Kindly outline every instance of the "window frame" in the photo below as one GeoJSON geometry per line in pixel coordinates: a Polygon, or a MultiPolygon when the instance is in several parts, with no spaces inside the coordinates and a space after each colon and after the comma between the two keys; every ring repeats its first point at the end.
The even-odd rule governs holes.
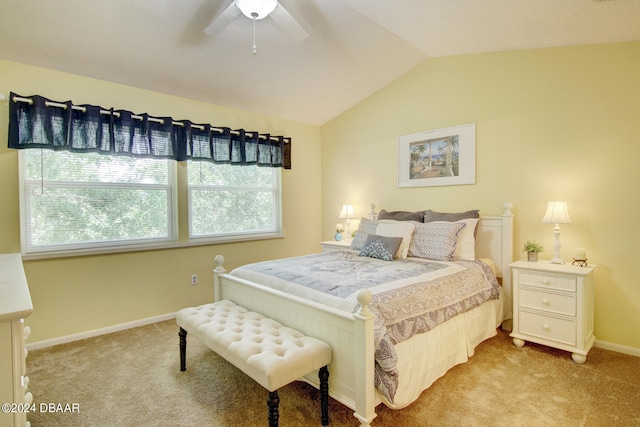
{"type": "MultiPolygon", "coordinates": [[[[188,239],[189,243],[202,244],[254,240],[283,237],[282,206],[282,168],[269,168],[272,173],[272,187],[257,187],[201,185],[203,184],[190,185],[187,172],[186,180],[188,227],[188,239]],[[273,230],[232,232],[206,235],[193,235],[192,198],[192,190],[227,191],[249,191],[253,192],[262,191],[268,191],[272,193],[274,208],[275,206],[274,219],[274,226],[273,230]]],[[[230,167],[262,167],[261,166],[232,166],[230,167]]],[[[195,163],[193,162],[187,162],[187,165],[195,163]]]]}
{"type": "Polygon", "coordinates": [[[42,185],[41,182],[28,182],[25,175],[26,173],[25,158],[27,150],[18,150],[20,229],[21,252],[24,259],[35,259],[62,256],[80,256],[105,253],[125,252],[170,247],[177,243],[179,234],[178,225],[178,183],[177,162],[167,158],[169,178],[168,184],[149,184],[81,182],[52,182],[50,186],[61,188],[104,188],[141,189],[153,187],[166,189],[167,195],[168,223],[168,236],[157,238],[145,238],[126,240],[110,240],[81,243],[55,244],[38,247],[31,246],[29,238],[32,230],[27,226],[31,219],[26,217],[30,204],[29,189],[36,185],[42,185]]]}

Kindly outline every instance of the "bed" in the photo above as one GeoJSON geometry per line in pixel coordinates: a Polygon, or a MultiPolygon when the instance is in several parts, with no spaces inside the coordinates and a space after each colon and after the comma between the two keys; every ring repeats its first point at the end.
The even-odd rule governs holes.
{"type": "MultiPolygon", "coordinates": [[[[398,230],[412,223],[422,229],[412,218],[398,218],[403,220],[379,219],[372,203],[368,220],[363,218],[350,251],[296,257],[291,260],[276,260],[239,267],[228,273],[223,266],[224,258],[218,254],[214,271],[214,296],[216,301],[228,299],[251,310],[259,312],[299,331],[327,342],[333,348],[333,361],[329,367],[330,375],[329,388],[331,396],[353,410],[361,426],[369,426],[376,416],[375,407],[381,403],[398,410],[415,401],[421,393],[453,366],[466,362],[480,342],[495,335],[497,327],[511,316],[511,285],[508,267],[513,255],[513,217],[510,203],[505,203],[503,213],[498,216],[482,216],[470,224],[476,224],[472,231],[472,262],[468,253],[459,259],[460,242],[456,242],[456,257],[453,261],[420,259],[420,247],[412,246],[414,238],[419,240],[417,231],[408,234],[410,240],[398,238],[398,230]],[[300,264],[308,263],[366,270],[376,264],[384,265],[390,270],[406,264],[419,273],[412,274],[422,280],[423,270],[435,270],[433,274],[442,280],[468,266],[481,269],[479,274],[486,276],[488,282],[501,281],[497,294],[484,288],[476,292],[490,295],[484,301],[469,303],[467,309],[446,318],[444,323],[417,329],[416,333],[400,340],[392,333],[393,363],[386,365],[380,350],[381,342],[389,341],[381,330],[386,332],[379,305],[370,304],[372,300],[379,301],[406,279],[393,281],[394,285],[379,283],[372,289],[361,286],[344,273],[344,288],[340,288],[337,295],[299,287],[295,281],[316,282],[315,278],[299,274],[298,266],[289,268],[293,259],[300,264]],[[369,257],[358,256],[380,243],[367,227],[377,228],[394,257],[394,262],[383,261],[377,250],[369,257]],[[382,370],[391,372],[391,382],[397,386],[390,395],[388,383],[380,380],[382,370]],[[268,276],[276,270],[280,273],[279,277],[268,276]],[[352,262],[366,263],[350,267],[352,262]]],[[[317,387],[317,376],[310,374],[304,380],[317,387]]],[[[373,281],[374,276],[362,276],[361,281],[373,281]]],[[[372,270],[372,274],[383,276],[388,272],[372,270]]],[[[455,224],[466,221],[449,221],[448,231],[455,224]]],[[[468,245],[471,228],[467,226],[466,241],[468,245]]],[[[461,237],[464,225],[458,228],[461,237]]]]}

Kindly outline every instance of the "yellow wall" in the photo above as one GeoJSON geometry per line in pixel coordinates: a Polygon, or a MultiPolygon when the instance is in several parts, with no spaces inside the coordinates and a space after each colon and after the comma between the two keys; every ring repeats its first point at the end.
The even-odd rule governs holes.
{"type": "MultiPolygon", "coordinates": [[[[200,122],[289,136],[293,137],[292,156],[293,169],[282,172],[284,238],[261,241],[106,255],[25,261],[25,268],[35,311],[27,320],[32,330],[31,342],[74,334],[173,312],[188,306],[212,301],[212,277],[213,259],[218,253],[225,256],[227,269],[252,261],[319,251],[321,234],[320,130],[316,127],[107,82],[0,60],[0,93],[8,95],[10,91],[26,96],[36,94],[60,101],[70,99],[79,104],[85,103],[200,122]],[[199,274],[200,285],[190,286],[191,273],[199,274]]],[[[0,102],[0,249],[0,253],[20,252],[18,180],[18,155],[16,151],[7,149],[8,101],[0,102]]],[[[185,241],[186,219],[183,214],[180,223],[181,241],[185,241]]],[[[187,199],[183,193],[178,211],[185,214],[187,199]]],[[[179,176],[185,176],[185,164],[179,164],[179,176]]]]}
{"type": "Polygon", "coordinates": [[[479,208],[484,215],[500,214],[503,201],[513,201],[515,217],[515,258],[521,258],[520,250],[525,239],[536,239],[547,247],[542,258],[551,258],[553,254],[553,225],[540,223],[549,200],[566,200],[573,223],[561,227],[562,258],[570,261],[575,247],[585,247],[590,263],[599,264],[596,271],[595,334],[599,340],[640,350],[640,281],[635,266],[639,242],[640,184],[640,42],[621,44],[519,51],[449,57],[428,60],[388,86],[322,127],[322,194],[324,239],[331,239],[342,203],[352,202],[364,217],[371,201],[379,208],[411,210],[428,209],[449,211],[479,208]],[[396,184],[397,136],[468,123],[476,123],[476,185],[397,189],[396,184]]]}
{"type": "MultiPolygon", "coordinates": [[[[452,210],[478,208],[485,214],[500,214],[503,200],[515,203],[515,259],[524,240],[537,239],[548,249],[541,256],[551,258],[553,249],[552,225],[540,223],[548,200],[567,200],[573,224],[562,226],[562,256],[569,260],[575,247],[586,247],[590,262],[596,263],[596,335],[599,340],[640,349],[640,286],[633,269],[636,242],[640,241],[637,219],[640,208],[638,160],[640,156],[637,125],[640,120],[640,43],[621,44],[457,56],[429,60],[321,128],[144,90],[0,60],[0,93],[40,94],[52,99],[94,104],[280,134],[293,137],[293,170],[283,172],[284,239],[107,255],[28,261],[24,263],[35,309],[27,323],[33,328],[32,342],[100,328],[172,312],[189,305],[204,303],[212,298],[211,271],[215,254],[224,253],[229,268],[251,261],[318,251],[318,241],[331,239],[342,203],[353,202],[362,217],[371,201],[379,208],[452,210]],[[401,135],[467,123],[476,123],[476,185],[398,189],[396,185],[396,140],[401,135]],[[199,274],[201,284],[192,288],[189,283],[192,272],[199,274]]],[[[17,153],[6,148],[8,107],[5,101],[0,106],[0,253],[20,252],[19,234],[17,153]]],[[[186,198],[181,198],[180,212],[186,211],[186,198]]],[[[179,165],[179,174],[184,175],[184,165],[179,165]]]]}

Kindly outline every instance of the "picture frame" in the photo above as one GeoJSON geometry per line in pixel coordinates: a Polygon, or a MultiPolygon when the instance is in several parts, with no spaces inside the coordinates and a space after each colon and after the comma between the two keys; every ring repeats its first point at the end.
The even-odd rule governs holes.
{"type": "Polygon", "coordinates": [[[399,188],[408,187],[437,186],[475,184],[475,123],[462,125],[426,131],[398,137],[397,178],[399,188]]]}

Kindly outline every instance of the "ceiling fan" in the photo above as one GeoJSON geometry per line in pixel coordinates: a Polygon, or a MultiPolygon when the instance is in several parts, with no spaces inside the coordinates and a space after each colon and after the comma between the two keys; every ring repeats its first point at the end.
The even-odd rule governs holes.
{"type": "Polygon", "coordinates": [[[219,11],[210,23],[205,29],[204,32],[210,35],[218,35],[228,26],[242,14],[246,17],[253,20],[254,26],[254,41],[253,52],[256,53],[255,34],[255,26],[256,20],[260,20],[269,17],[283,30],[288,37],[294,41],[300,41],[304,39],[309,35],[306,31],[286,9],[276,0],[227,0],[221,7],[219,11]]]}

